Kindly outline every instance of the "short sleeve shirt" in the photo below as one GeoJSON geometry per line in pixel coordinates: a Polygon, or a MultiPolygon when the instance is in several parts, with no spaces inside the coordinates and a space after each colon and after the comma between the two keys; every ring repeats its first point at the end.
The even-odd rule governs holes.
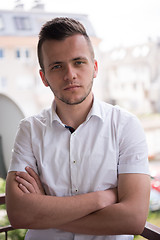
{"type": "MultiPolygon", "coordinates": [[[[85,121],[71,134],[70,132],[61,121],[57,115],[55,109],[56,107],[54,101],[51,108],[44,110],[39,114],[22,120],[19,126],[12,154],[12,158],[9,171],[25,171],[26,166],[32,167],[39,175],[47,195],[60,196],[69,196],[117,187],[117,179],[119,174],[132,173],[149,174],[148,161],[148,154],[146,141],[144,132],[140,123],[136,116],[118,107],[94,99],[93,105],[85,121]]],[[[96,236],[68,233],[53,228],[48,230],[29,230],[26,236],[27,240],[37,239],[56,240],[83,240],[106,240],[113,239],[118,240],[133,239],[133,236],[124,235],[110,236],[96,236]]]]}

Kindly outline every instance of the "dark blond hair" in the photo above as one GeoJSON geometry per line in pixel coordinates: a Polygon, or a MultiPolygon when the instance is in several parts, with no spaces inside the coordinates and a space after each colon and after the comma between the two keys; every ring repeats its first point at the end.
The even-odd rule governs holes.
{"type": "Polygon", "coordinates": [[[80,34],[84,36],[88,44],[91,55],[91,56],[94,60],[94,53],[92,45],[89,37],[84,27],[80,22],[75,20],[76,19],[69,18],[65,17],[67,18],[59,17],[61,18],[55,18],[52,20],[47,22],[43,25],[41,30],[39,34],[39,40],[37,49],[38,53],[38,58],[41,69],[44,71],[43,59],[42,52],[42,44],[47,40],[63,40],[68,37],[78,34],[80,34]]]}

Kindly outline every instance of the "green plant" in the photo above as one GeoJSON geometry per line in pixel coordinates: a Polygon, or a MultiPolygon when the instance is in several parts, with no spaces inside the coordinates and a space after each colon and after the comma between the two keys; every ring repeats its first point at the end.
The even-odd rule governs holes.
{"type": "MultiPolygon", "coordinates": [[[[8,234],[8,240],[24,240],[24,237],[27,230],[23,229],[16,229],[18,230],[9,231],[8,234]]],[[[4,215],[6,216],[0,217],[0,227],[1,227],[5,226],[10,225],[7,215],[8,214],[4,215]]],[[[6,181],[1,178],[0,179],[0,194],[5,193],[5,191],[6,181]]],[[[4,205],[0,205],[0,211],[4,211],[6,208],[6,206],[4,205]]],[[[3,240],[5,240],[5,234],[3,233],[0,234],[0,239],[3,240]]]]}

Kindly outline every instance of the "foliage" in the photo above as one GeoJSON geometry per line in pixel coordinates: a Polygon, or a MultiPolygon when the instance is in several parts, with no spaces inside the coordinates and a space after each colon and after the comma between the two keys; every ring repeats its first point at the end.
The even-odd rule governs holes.
{"type": "MultiPolygon", "coordinates": [[[[19,229],[17,230],[9,231],[8,234],[8,240],[23,240],[26,232],[27,231],[23,229],[19,229]]],[[[7,215],[3,217],[0,217],[0,227],[1,227],[5,226],[10,225],[7,215]]],[[[6,183],[5,180],[4,180],[0,178],[0,194],[5,193],[5,187],[6,183]]],[[[0,205],[0,212],[6,210],[5,205],[0,205]]],[[[0,239],[3,240],[5,240],[5,234],[3,233],[0,234],[0,239]]]]}
{"type": "Polygon", "coordinates": [[[5,191],[5,186],[6,184],[5,179],[4,181],[1,177],[0,180],[0,193],[4,193],[5,191]]]}
{"type": "MultiPolygon", "coordinates": [[[[5,193],[5,188],[6,184],[5,179],[4,181],[1,177],[0,179],[0,194],[5,193]]],[[[3,209],[5,209],[5,206],[4,205],[0,205],[0,210],[3,209]]]]}

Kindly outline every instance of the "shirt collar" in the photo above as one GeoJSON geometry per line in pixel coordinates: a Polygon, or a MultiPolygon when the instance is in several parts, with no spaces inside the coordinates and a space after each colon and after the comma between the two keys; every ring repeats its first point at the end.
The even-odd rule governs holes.
{"type": "MultiPolygon", "coordinates": [[[[97,99],[94,96],[93,100],[93,104],[91,109],[87,116],[86,121],[88,121],[92,116],[96,116],[97,117],[103,121],[104,121],[104,114],[101,104],[102,102],[97,99]]],[[[56,104],[55,100],[54,100],[51,107],[51,124],[53,121],[57,121],[62,124],[63,124],[58,116],[56,112],[56,104]]]]}
{"type": "Polygon", "coordinates": [[[104,121],[104,117],[103,110],[101,104],[101,103],[103,103],[94,97],[93,100],[93,104],[91,109],[87,117],[86,121],[88,121],[92,116],[96,116],[97,117],[103,121],[104,121]]]}
{"type": "Polygon", "coordinates": [[[62,124],[62,123],[56,112],[56,103],[54,99],[51,107],[51,124],[53,121],[57,121],[62,124]]]}

